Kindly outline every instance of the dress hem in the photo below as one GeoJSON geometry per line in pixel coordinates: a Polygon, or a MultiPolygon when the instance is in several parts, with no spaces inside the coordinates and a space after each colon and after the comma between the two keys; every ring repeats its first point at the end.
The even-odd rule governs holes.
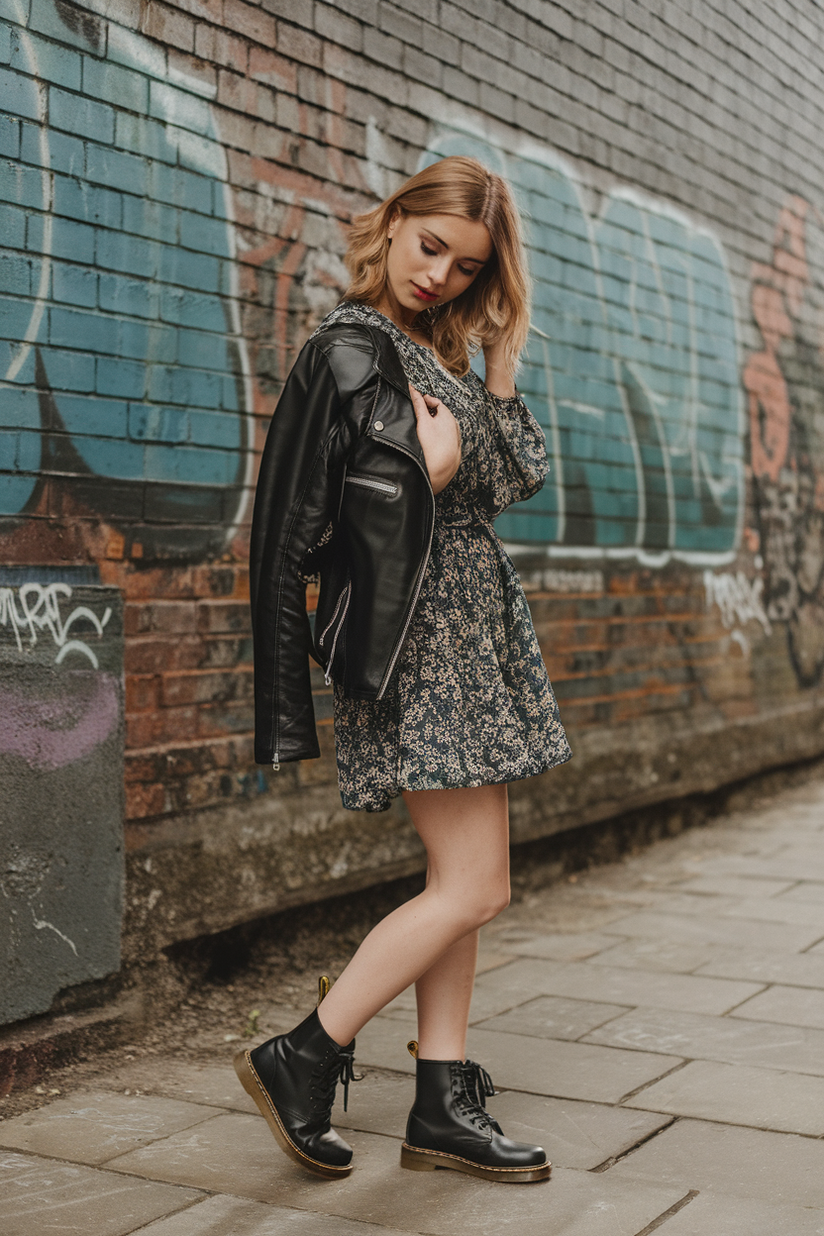
{"type": "MultiPolygon", "coordinates": [[[[450,785],[426,786],[427,790],[470,788],[480,788],[488,785],[509,784],[542,774],[566,763],[573,758],[573,752],[567,748],[567,753],[562,757],[546,763],[535,769],[518,774],[492,780],[475,780],[457,785],[450,785]]],[[[400,797],[403,791],[415,791],[415,787],[410,785],[398,785],[396,789],[388,794],[385,805],[373,806],[362,804],[349,806],[341,794],[343,808],[352,811],[365,811],[369,813],[379,813],[389,810],[393,799],[400,797]]]]}

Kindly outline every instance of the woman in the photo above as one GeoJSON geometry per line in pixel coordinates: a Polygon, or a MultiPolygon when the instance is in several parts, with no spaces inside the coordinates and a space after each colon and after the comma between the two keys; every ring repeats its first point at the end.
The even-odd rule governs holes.
{"type": "Polygon", "coordinates": [[[267,440],[256,497],[251,558],[256,677],[256,759],[274,763],[318,754],[308,677],[305,582],[319,575],[321,586],[313,637],[314,654],[334,686],[336,750],[343,806],[379,812],[401,793],[428,857],[426,889],[373,928],[322,1003],[296,1029],[236,1058],[235,1067],[284,1151],[321,1176],[343,1176],[351,1170],[352,1149],[329,1127],[336,1082],[351,1079],[355,1035],[371,1017],[414,981],[418,1013],[417,1084],[400,1163],[415,1170],[443,1167],[510,1182],[547,1178],[550,1169],[543,1148],[511,1142],[484,1108],[493,1086],[486,1072],[464,1056],[480,926],[497,916],[509,900],[507,783],[562,764],[570,755],[518,577],[491,525],[503,508],[538,491],[548,470],[543,435],[514,387],[514,371],[528,331],[528,286],[517,212],[507,183],[475,160],[451,156],[418,173],[381,205],[354,222],[347,257],[352,285],[303,350],[286,383],[267,440]],[[471,352],[484,352],[485,380],[468,367],[471,352]]]}

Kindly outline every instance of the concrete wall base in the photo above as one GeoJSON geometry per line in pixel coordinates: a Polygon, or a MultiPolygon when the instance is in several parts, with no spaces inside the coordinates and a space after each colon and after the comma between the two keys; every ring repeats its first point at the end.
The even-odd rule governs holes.
{"type": "MultiPolygon", "coordinates": [[[[293,907],[379,885],[425,869],[425,855],[400,798],[389,812],[372,814],[349,812],[334,804],[328,787],[310,787],[295,793],[204,811],[130,833],[123,949],[126,962],[148,957],[176,942],[215,933],[293,907]]],[[[572,738],[575,759],[563,767],[510,786],[512,839],[515,846],[624,815],[629,811],[716,790],[776,767],[812,760],[824,753],[824,703],[808,702],[733,722],[723,717],[696,728],[693,715],[651,719],[628,727],[588,731],[572,738]]]]}

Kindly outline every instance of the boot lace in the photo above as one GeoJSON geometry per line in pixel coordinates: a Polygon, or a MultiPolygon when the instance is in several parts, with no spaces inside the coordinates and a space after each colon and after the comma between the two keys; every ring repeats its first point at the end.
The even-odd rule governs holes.
{"type": "Polygon", "coordinates": [[[493,1097],[496,1093],[491,1077],[478,1063],[468,1059],[463,1062],[458,1062],[454,1068],[458,1085],[455,1100],[461,1114],[467,1117],[480,1129],[491,1128],[499,1133],[503,1132],[497,1122],[486,1110],[486,1097],[493,1097]]]}
{"type": "Polygon", "coordinates": [[[348,1095],[350,1081],[360,1081],[362,1077],[354,1072],[354,1050],[342,1050],[332,1052],[323,1059],[313,1072],[311,1081],[310,1098],[315,1109],[328,1118],[333,1105],[338,1081],[344,1086],[344,1111],[348,1110],[348,1095]]]}

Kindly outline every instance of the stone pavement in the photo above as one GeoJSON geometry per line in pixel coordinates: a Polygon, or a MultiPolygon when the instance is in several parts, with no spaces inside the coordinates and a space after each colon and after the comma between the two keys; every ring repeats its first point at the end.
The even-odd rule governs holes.
{"type": "MultiPolygon", "coordinates": [[[[486,931],[468,1053],[488,1068],[502,1093],[489,1104],[510,1136],[544,1143],[555,1165],[550,1182],[518,1186],[486,1183],[449,1172],[418,1174],[398,1169],[399,1146],[411,1097],[413,1063],[404,1046],[415,1033],[410,992],[400,997],[358,1037],[357,1061],[367,1076],[351,1090],[349,1114],[337,1110],[336,1125],[351,1131],[357,1166],[349,1180],[326,1182],[304,1174],[286,1160],[233,1075],[230,1044],[211,1062],[127,1057],[85,1091],[0,1123],[0,1231],[6,1236],[78,1232],[88,1236],[391,1236],[647,1236],[812,1236],[824,1232],[824,782],[784,792],[766,804],[655,845],[643,854],[549,887],[510,910],[486,931]]],[[[306,1011],[272,1007],[261,1012],[262,1038],[291,1024],[306,1011]]]]}

